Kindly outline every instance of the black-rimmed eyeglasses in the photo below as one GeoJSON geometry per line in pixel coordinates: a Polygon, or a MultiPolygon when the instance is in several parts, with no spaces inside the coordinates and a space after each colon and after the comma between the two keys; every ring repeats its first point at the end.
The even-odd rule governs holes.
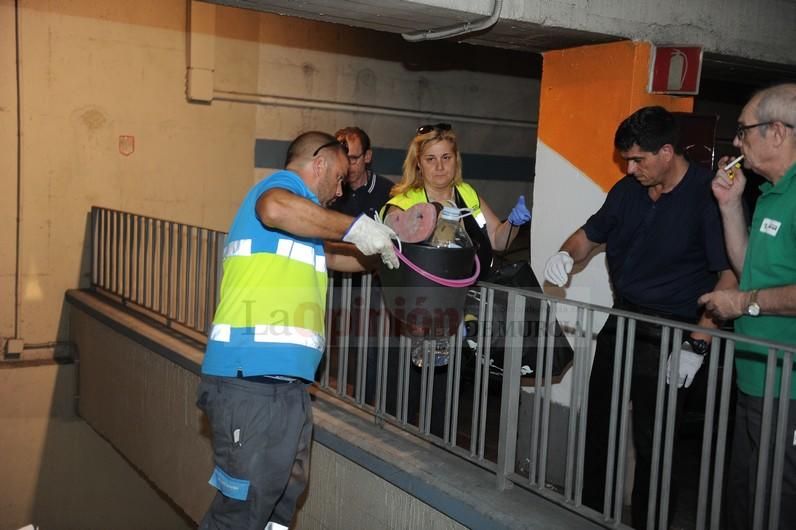
{"type": "Polygon", "coordinates": [[[439,123],[435,124],[430,124],[422,125],[417,128],[417,135],[421,135],[429,133],[433,131],[448,131],[452,129],[451,124],[447,123],[439,123]]]}
{"type": "MultiPolygon", "coordinates": [[[[736,136],[739,140],[743,140],[747,131],[751,129],[763,126],[768,126],[774,124],[779,120],[777,120],[762,122],[746,125],[739,123],[737,125],[736,132],[736,136]]],[[[785,127],[793,129],[794,127],[793,125],[783,122],[781,122],[785,127]]]]}
{"type": "Polygon", "coordinates": [[[364,152],[357,155],[348,155],[348,159],[350,164],[355,164],[359,162],[364,157],[365,153],[364,152]]]}
{"type": "Polygon", "coordinates": [[[348,146],[346,140],[334,140],[324,144],[320,146],[313,152],[312,156],[313,158],[319,154],[319,152],[325,148],[332,147],[342,148],[342,149],[347,156],[348,152],[348,146]]]}

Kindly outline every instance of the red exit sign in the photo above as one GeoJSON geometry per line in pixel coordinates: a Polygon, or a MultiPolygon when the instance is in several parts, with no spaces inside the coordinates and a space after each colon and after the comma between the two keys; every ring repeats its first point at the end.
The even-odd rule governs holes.
{"type": "Polygon", "coordinates": [[[649,89],[649,93],[694,95],[698,94],[701,74],[703,49],[698,46],[656,46],[653,51],[653,57],[651,67],[649,89]]]}

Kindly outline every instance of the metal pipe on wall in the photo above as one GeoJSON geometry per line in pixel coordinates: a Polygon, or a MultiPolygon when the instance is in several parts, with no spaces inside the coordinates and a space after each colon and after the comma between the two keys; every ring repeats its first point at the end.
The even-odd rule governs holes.
{"type": "Polygon", "coordinates": [[[21,75],[20,52],[19,23],[19,0],[14,1],[14,20],[16,104],[17,143],[16,148],[16,201],[15,224],[15,254],[14,277],[14,312],[13,337],[7,342],[4,354],[6,358],[15,358],[20,357],[24,344],[20,336],[21,306],[21,250],[22,228],[22,132],[21,99],[21,75]]]}
{"type": "Polygon", "coordinates": [[[419,30],[406,33],[402,33],[402,37],[409,42],[419,42],[429,40],[437,40],[460,36],[488,29],[495,25],[498,22],[502,8],[503,0],[494,0],[491,16],[459,24],[424,30],[419,30]]]}
{"type": "Polygon", "coordinates": [[[538,126],[538,122],[529,120],[518,120],[495,118],[490,118],[470,115],[428,112],[353,103],[346,103],[327,100],[303,98],[275,95],[215,90],[213,100],[297,108],[347,112],[354,112],[412,118],[433,119],[456,122],[534,129],[538,126]]]}

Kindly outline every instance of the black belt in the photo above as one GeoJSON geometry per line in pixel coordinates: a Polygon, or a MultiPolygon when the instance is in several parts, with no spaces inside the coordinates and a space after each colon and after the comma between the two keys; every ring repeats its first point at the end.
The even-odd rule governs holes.
{"type": "Polygon", "coordinates": [[[286,384],[304,381],[302,379],[289,377],[279,376],[258,375],[256,376],[243,376],[242,372],[238,371],[237,378],[247,381],[265,384],[286,384]]]}
{"type": "Polygon", "coordinates": [[[622,297],[618,296],[614,300],[614,308],[626,311],[643,314],[649,316],[688,323],[694,323],[698,320],[695,318],[689,319],[682,316],[638,305],[622,297]]]}

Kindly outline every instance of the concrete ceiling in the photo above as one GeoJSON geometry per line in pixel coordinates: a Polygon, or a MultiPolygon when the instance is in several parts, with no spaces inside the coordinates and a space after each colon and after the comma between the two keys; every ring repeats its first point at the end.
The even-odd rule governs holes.
{"type": "MultiPolygon", "coordinates": [[[[485,11],[479,14],[406,0],[204,0],[213,3],[254,10],[394,33],[401,33],[439,28],[472,21],[491,14],[485,11]]],[[[535,53],[578,46],[622,40],[626,37],[539,24],[515,19],[502,18],[491,29],[449,41],[535,53]]],[[[715,85],[715,91],[719,97],[737,97],[740,101],[747,97],[749,90],[778,81],[796,81],[796,65],[778,64],[712,53],[705,53],[702,78],[707,81],[706,89],[710,89],[711,80],[715,85]],[[728,94],[726,82],[750,89],[737,91],[735,95],[728,94]]],[[[489,8],[489,2],[483,2],[483,9],[489,8]]],[[[458,6],[457,2],[447,2],[448,5],[458,6]]]]}
{"type": "MultiPolygon", "coordinates": [[[[401,33],[436,28],[473,21],[479,17],[468,12],[397,0],[206,0],[213,3],[364,28],[394,33],[401,33]]],[[[516,20],[501,19],[492,29],[478,34],[471,34],[461,41],[473,44],[535,52],[620,40],[622,37],[547,26],[516,20]]],[[[483,17],[491,14],[484,12],[483,17]]]]}

